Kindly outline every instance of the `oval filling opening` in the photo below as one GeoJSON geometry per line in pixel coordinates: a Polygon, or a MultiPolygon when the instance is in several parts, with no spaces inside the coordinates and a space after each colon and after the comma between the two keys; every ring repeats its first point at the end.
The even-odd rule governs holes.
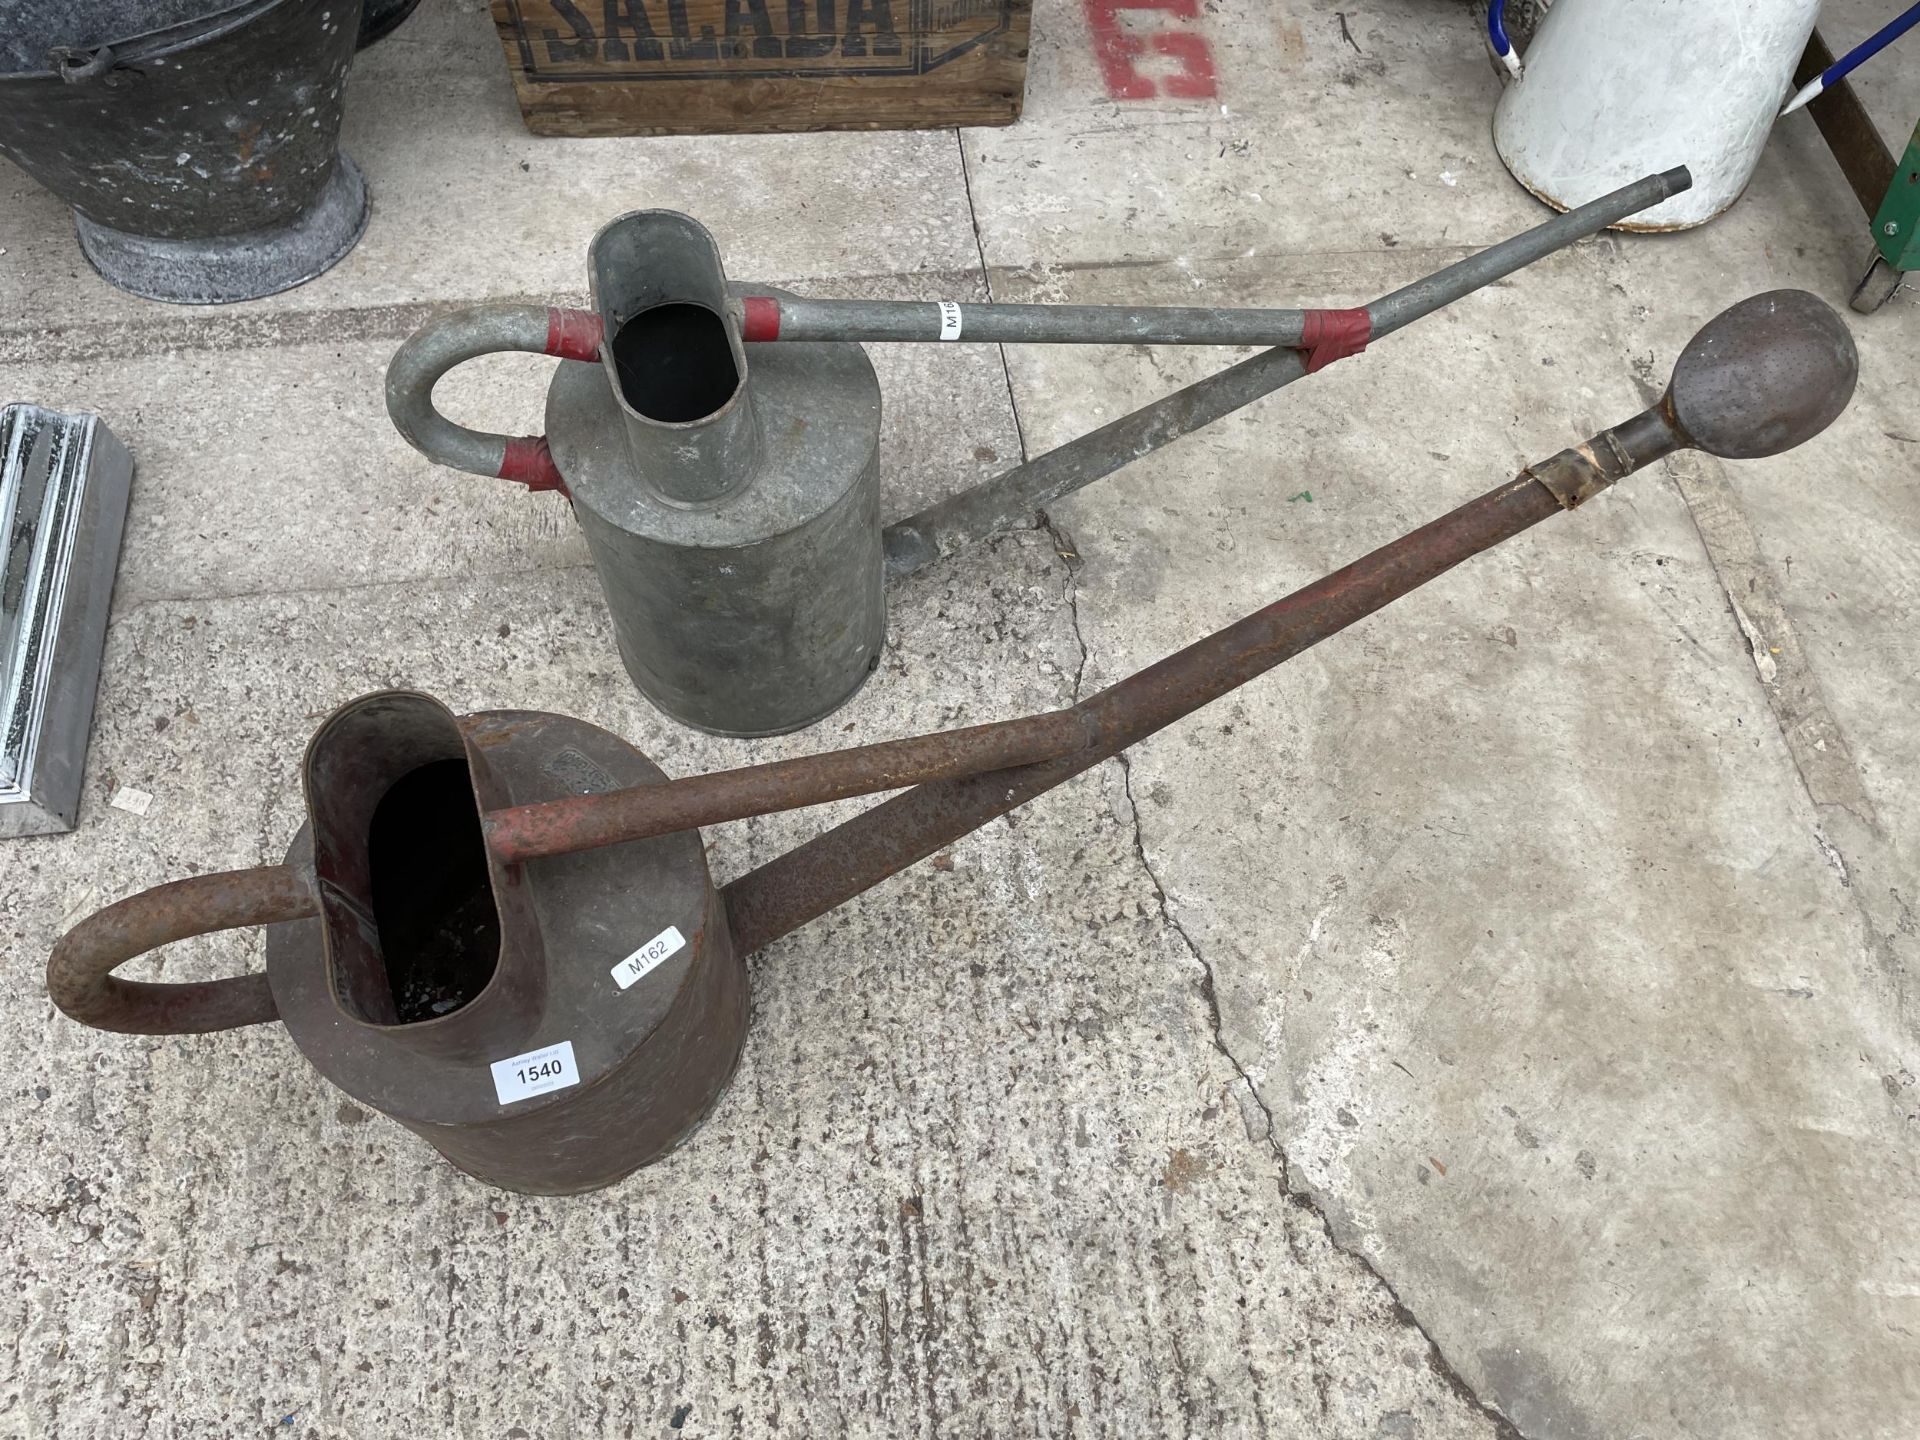
{"type": "Polygon", "coordinates": [[[452,758],[430,762],[406,773],[389,788],[376,807],[367,834],[370,901],[378,936],[378,951],[399,1024],[438,1020],[466,1006],[485,989],[495,970],[501,946],[501,926],[490,882],[485,844],[466,759],[452,758]]]}
{"type": "Polygon", "coordinates": [[[620,326],[611,347],[623,397],[629,407],[642,416],[660,423],[683,424],[707,419],[725,407],[739,387],[740,379],[725,323],[720,315],[706,306],[688,302],[668,302],[640,312],[620,326]]]}

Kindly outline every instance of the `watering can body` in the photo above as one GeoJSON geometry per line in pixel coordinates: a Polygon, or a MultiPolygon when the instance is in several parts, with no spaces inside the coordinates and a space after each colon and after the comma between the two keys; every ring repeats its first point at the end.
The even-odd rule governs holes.
{"type": "Polygon", "coordinates": [[[1720,214],[1739,197],[1753,173],[1817,16],[1819,0],[1556,0],[1524,52],[1522,71],[1508,83],[1495,109],[1492,137],[1502,161],[1525,187],[1560,210],[1577,206],[1650,169],[1684,164],[1694,178],[1692,188],[1617,224],[1631,230],[1678,230],[1698,225],[1720,214]]]}
{"type": "Polygon", "coordinates": [[[563,363],[554,376],[547,403],[547,433],[595,565],[623,664],[637,688],[661,712],[698,730],[734,737],[771,736],[809,726],[845,704],[878,666],[885,638],[878,446],[880,393],[870,365],[857,343],[823,343],[757,354],[746,390],[756,455],[731,492],[706,503],[681,503],[642,480],[631,460],[618,410],[598,365],[563,363]]]}
{"type": "Polygon", "coordinates": [[[663,276],[669,288],[627,286],[596,245],[595,302],[608,342],[604,358],[558,366],[546,400],[546,437],[592,555],[623,662],[636,687],[664,714],[700,730],[736,737],[772,736],[810,725],[844,704],[878,666],[885,638],[879,459],[880,389],[863,347],[846,341],[754,348],[750,361],[721,287],[694,303],[658,297],[700,292],[663,276]]]}
{"type": "Polygon", "coordinates": [[[863,348],[847,341],[747,348],[717,248],[707,230],[678,212],[640,210],[610,221],[590,245],[591,311],[501,305],[454,314],[426,328],[403,345],[388,373],[388,408],[403,435],[440,463],[567,493],[591,551],[625,667],[640,693],[668,716],[706,732],[741,737],[780,734],[811,724],[843,704],[878,666],[885,635],[879,465],[880,389],[863,348]],[[454,364],[503,349],[560,356],[547,396],[545,437],[514,439],[453,426],[431,406],[432,384],[454,364]]]}
{"type": "Polygon", "coordinates": [[[508,867],[487,852],[478,827],[481,810],[661,783],[663,775],[645,756],[613,735],[576,719],[532,712],[488,712],[459,718],[425,695],[386,691],[342,706],[317,732],[303,765],[309,815],[283,866],[237,883],[305,886],[311,912],[268,927],[265,970],[275,1012],[310,1062],[351,1097],[412,1129],[468,1175],[508,1190],[559,1195],[602,1187],[669,1152],[698,1122],[731,1078],[747,1031],[748,987],[697,832],[681,832],[508,867]]]}

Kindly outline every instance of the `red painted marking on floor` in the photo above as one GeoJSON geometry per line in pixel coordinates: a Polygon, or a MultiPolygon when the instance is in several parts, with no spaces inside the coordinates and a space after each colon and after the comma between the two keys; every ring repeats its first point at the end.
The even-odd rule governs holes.
{"type": "Polygon", "coordinates": [[[1152,98],[1161,93],[1173,98],[1214,98],[1217,94],[1216,67],[1205,37],[1182,29],[1146,35],[1123,29],[1119,18],[1122,11],[1158,11],[1175,22],[1199,20],[1198,0],[1085,0],[1085,9],[1092,32],[1094,49],[1110,99],[1132,100],[1152,98]],[[1152,53],[1179,61],[1179,71],[1163,79],[1157,87],[1154,79],[1141,73],[1134,62],[1148,53],[1150,41],[1152,53]]]}

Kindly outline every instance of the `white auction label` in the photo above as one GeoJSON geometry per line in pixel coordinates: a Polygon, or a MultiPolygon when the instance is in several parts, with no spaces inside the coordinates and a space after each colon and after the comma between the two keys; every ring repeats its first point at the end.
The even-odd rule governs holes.
{"type": "Polygon", "coordinates": [[[491,1063],[491,1070],[499,1103],[503,1106],[541,1094],[573,1086],[579,1083],[580,1078],[571,1041],[562,1042],[491,1063]]]}
{"type": "Polygon", "coordinates": [[[958,340],[962,333],[962,316],[959,304],[952,301],[943,300],[938,302],[940,314],[940,329],[939,340],[944,341],[958,340]]]}
{"type": "Polygon", "coordinates": [[[668,928],[614,966],[610,972],[622,991],[630,987],[685,946],[684,938],[675,925],[668,928]]]}

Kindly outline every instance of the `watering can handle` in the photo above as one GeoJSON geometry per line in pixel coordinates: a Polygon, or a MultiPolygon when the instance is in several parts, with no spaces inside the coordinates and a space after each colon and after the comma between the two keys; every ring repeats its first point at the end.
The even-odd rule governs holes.
{"type": "Polygon", "coordinates": [[[278,1013],[264,973],[187,983],[146,983],[117,979],[111,972],[142,954],[175,941],[220,930],[277,923],[318,915],[319,904],[308,876],[286,865],[204,875],[158,886],[118,902],[83,920],[58,941],[47,964],[47,986],[56,1007],[74,1019],[98,1029],[131,1034],[204,1033],[272,1021],[278,1013]]]}
{"type": "Polygon", "coordinates": [[[478,474],[518,481],[533,491],[567,490],[544,436],[515,437],[472,430],[449,421],[433,407],[432,392],[439,379],[458,364],[491,353],[524,352],[588,362],[597,360],[604,327],[596,314],[575,309],[517,305],[480,307],[456,311],[428,323],[407,340],[395,354],[387,370],[386,396],[389,415],[405,439],[435,463],[478,474]]]}

